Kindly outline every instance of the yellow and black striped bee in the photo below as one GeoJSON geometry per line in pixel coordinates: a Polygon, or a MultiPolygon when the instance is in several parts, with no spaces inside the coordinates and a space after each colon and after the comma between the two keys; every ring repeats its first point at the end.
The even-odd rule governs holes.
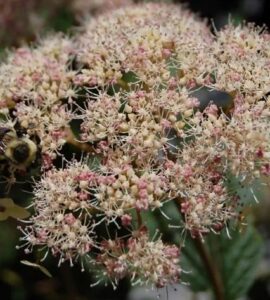
{"type": "Polygon", "coordinates": [[[37,145],[33,141],[28,138],[24,137],[18,137],[16,131],[12,128],[0,127],[0,161],[7,161],[13,166],[17,169],[25,169],[36,159],[37,151],[37,145]]]}

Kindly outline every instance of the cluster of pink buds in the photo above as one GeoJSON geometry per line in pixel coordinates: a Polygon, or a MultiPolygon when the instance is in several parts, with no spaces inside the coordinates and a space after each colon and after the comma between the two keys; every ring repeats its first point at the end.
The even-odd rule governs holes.
{"type": "Polygon", "coordinates": [[[118,281],[126,276],[130,277],[132,285],[154,284],[158,287],[163,287],[169,284],[175,284],[179,281],[181,272],[179,264],[179,258],[180,252],[178,247],[174,245],[165,245],[160,238],[154,241],[149,240],[149,236],[143,227],[141,230],[133,233],[133,234],[124,244],[122,240],[108,240],[103,242],[101,248],[101,253],[97,259],[98,263],[105,266],[107,275],[111,278],[114,284],[117,285],[118,281]]]}

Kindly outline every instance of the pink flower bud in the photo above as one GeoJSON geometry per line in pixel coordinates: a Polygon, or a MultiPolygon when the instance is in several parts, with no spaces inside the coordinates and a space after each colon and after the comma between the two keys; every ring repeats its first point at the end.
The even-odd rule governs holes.
{"type": "Polygon", "coordinates": [[[122,225],[126,227],[131,225],[132,217],[130,215],[126,214],[121,217],[121,221],[122,225]]]}

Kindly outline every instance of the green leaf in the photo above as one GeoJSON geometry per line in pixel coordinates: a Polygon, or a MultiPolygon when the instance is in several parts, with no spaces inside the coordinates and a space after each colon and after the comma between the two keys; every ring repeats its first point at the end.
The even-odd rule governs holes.
{"type": "Polygon", "coordinates": [[[15,247],[18,241],[18,230],[16,230],[15,224],[11,224],[13,223],[6,221],[8,222],[0,222],[0,269],[4,270],[3,269],[3,265],[10,265],[16,260],[18,253],[18,252],[15,247]]]}
{"type": "Polygon", "coordinates": [[[139,78],[138,77],[134,72],[130,71],[128,72],[123,74],[122,79],[124,82],[129,83],[134,83],[138,82],[139,78]]]}
{"type": "Polygon", "coordinates": [[[185,245],[182,249],[181,266],[183,270],[187,272],[182,274],[182,281],[188,283],[192,291],[196,292],[205,291],[211,288],[211,283],[207,275],[205,275],[207,272],[205,267],[200,257],[193,241],[191,238],[186,238],[185,245]]]}
{"type": "Polygon", "coordinates": [[[55,17],[52,15],[50,15],[50,11],[43,11],[44,19],[47,19],[47,21],[49,25],[47,29],[50,31],[52,29],[54,29],[56,31],[66,32],[74,25],[75,19],[74,21],[74,17],[72,14],[67,8],[63,7],[62,6],[60,10],[59,8],[56,12],[57,17],[55,17]]]}
{"type": "Polygon", "coordinates": [[[227,176],[226,186],[229,193],[233,193],[239,197],[240,203],[244,203],[245,207],[253,205],[261,198],[261,189],[262,183],[260,179],[258,179],[254,180],[251,184],[244,181],[242,179],[235,176],[229,173],[227,176]]]}
{"type": "Polygon", "coordinates": [[[262,257],[262,241],[259,235],[255,229],[251,224],[248,224],[245,232],[236,231],[232,233],[232,239],[228,241],[227,235],[223,232],[220,237],[220,261],[219,265],[221,270],[225,288],[225,298],[232,300],[237,299],[245,294],[255,278],[256,270],[259,262],[262,257]]]}
{"type": "MultiPolygon", "coordinates": [[[[225,297],[226,300],[234,300],[238,299],[245,294],[255,278],[256,269],[262,256],[262,241],[252,224],[248,224],[246,230],[243,232],[236,231],[230,232],[231,236],[231,239],[229,239],[225,230],[219,235],[209,234],[206,238],[204,244],[210,254],[210,256],[220,273],[223,282],[225,297]]],[[[203,262],[198,253],[195,245],[189,237],[186,242],[186,245],[183,249],[182,265],[184,269],[191,272],[187,274],[183,274],[182,280],[187,282],[190,284],[190,288],[195,292],[208,290],[212,288],[212,285],[208,275],[206,276],[206,269],[203,262]]]]}
{"type": "Polygon", "coordinates": [[[21,285],[22,285],[22,279],[19,274],[13,271],[14,270],[5,269],[1,269],[0,272],[0,277],[1,281],[2,281],[9,285],[13,287],[17,287],[21,285]]]}
{"type": "Polygon", "coordinates": [[[91,155],[93,156],[88,156],[85,162],[91,170],[98,170],[101,164],[101,156],[97,155],[91,155]]]}
{"type": "Polygon", "coordinates": [[[6,220],[9,216],[10,217],[17,219],[24,219],[30,216],[30,214],[26,209],[15,204],[11,198],[0,198],[0,221],[6,220]]]}

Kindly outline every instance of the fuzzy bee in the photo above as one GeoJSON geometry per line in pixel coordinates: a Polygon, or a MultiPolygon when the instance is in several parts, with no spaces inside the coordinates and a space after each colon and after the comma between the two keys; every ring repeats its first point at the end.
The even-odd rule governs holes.
{"type": "Polygon", "coordinates": [[[13,128],[0,127],[0,160],[4,161],[8,161],[11,165],[17,169],[25,169],[36,159],[37,151],[37,145],[33,141],[28,138],[24,137],[18,137],[16,132],[13,128]]]}

